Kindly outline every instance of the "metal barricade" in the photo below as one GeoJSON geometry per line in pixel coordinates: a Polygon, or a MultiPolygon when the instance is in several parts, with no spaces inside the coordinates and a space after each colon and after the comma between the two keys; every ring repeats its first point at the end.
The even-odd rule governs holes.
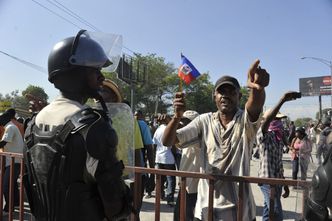
{"type": "MultiPolygon", "coordinates": [[[[272,188],[276,185],[300,186],[304,189],[302,197],[303,203],[308,195],[308,189],[311,183],[307,181],[290,180],[280,179],[264,178],[241,176],[217,175],[188,172],[169,170],[138,167],[131,167],[127,166],[126,169],[133,170],[135,171],[136,179],[141,174],[149,173],[151,174],[155,174],[156,180],[156,186],[155,193],[156,191],[155,206],[155,221],[160,221],[161,181],[161,176],[164,175],[176,176],[180,178],[180,188],[185,190],[186,184],[186,178],[192,178],[205,179],[209,180],[208,205],[208,221],[213,221],[213,202],[214,182],[217,180],[222,180],[225,182],[237,182],[239,185],[237,212],[238,221],[241,221],[243,216],[243,198],[244,200],[243,189],[244,183],[268,184],[271,185],[272,189],[270,196],[270,208],[273,208],[275,190],[272,188]]],[[[14,192],[14,171],[15,159],[19,159],[20,170],[19,181],[19,199],[18,218],[15,217],[15,220],[32,220],[32,216],[29,211],[24,211],[24,195],[23,180],[24,168],[23,155],[21,154],[5,152],[0,152],[0,184],[4,183],[5,170],[9,168],[9,208],[8,219],[4,219],[3,206],[3,185],[0,185],[0,193],[1,197],[0,204],[0,221],[5,220],[12,221],[14,218],[13,208],[14,192]],[[10,162],[9,166],[6,167],[6,157],[10,162]]],[[[186,212],[185,191],[181,191],[180,196],[180,220],[186,220],[186,212]]],[[[136,197],[142,197],[137,192],[142,188],[137,188],[137,180],[135,180],[134,195],[136,197]]],[[[138,217],[132,216],[130,220],[134,220],[138,217]]],[[[140,200],[136,198],[133,202],[137,202],[140,200]]],[[[272,214],[273,210],[270,210],[270,218],[272,214]]],[[[302,205],[302,213],[304,208],[302,205]]]]}
{"type": "MultiPolygon", "coordinates": [[[[243,193],[244,187],[244,183],[267,184],[271,185],[270,202],[270,208],[274,208],[275,189],[273,188],[277,185],[299,186],[304,189],[302,197],[302,201],[305,202],[305,199],[308,195],[308,189],[311,183],[312,182],[306,181],[292,180],[269,178],[263,178],[244,176],[217,175],[188,172],[169,170],[159,169],[155,169],[139,167],[126,167],[126,169],[134,170],[136,174],[144,174],[146,173],[155,174],[156,178],[156,186],[155,193],[156,191],[155,206],[155,221],[160,221],[160,209],[161,191],[160,187],[161,181],[161,176],[164,175],[175,176],[180,177],[180,188],[185,190],[186,184],[186,178],[194,178],[205,179],[209,180],[208,207],[208,221],[213,221],[213,202],[214,182],[217,180],[222,180],[225,182],[237,182],[239,185],[238,201],[237,210],[237,220],[242,221],[243,213],[243,205],[244,197],[243,193]]],[[[180,191],[180,220],[186,220],[186,212],[185,191],[180,191]]],[[[270,210],[270,220],[272,220],[273,210],[270,210]]],[[[139,196],[136,191],[134,194],[135,197],[139,196]]],[[[302,208],[302,215],[304,208],[304,203],[303,203],[302,208]]],[[[136,219],[131,219],[134,221],[136,219]]]]}
{"type": "Polygon", "coordinates": [[[6,220],[11,221],[15,219],[20,221],[27,220],[32,220],[32,215],[24,210],[24,193],[23,180],[24,168],[23,155],[18,153],[0,152],[0,194],[1,198],[0,203],[0,221],[6,220]],[[14,174],[15,160],[19,162],[20,169],[18,181],[19,189],[19,196],[18,215],[14,210],[14,174]],[[4,182],[6,182],[5,177],[6,170],[9,170],[9,202],[5,202],[10,205],[9,206],[8,214],[5,215],[3,210],[4,194],[4,182]],[[6,167],[6,159],[10,162],[6,167]]]}

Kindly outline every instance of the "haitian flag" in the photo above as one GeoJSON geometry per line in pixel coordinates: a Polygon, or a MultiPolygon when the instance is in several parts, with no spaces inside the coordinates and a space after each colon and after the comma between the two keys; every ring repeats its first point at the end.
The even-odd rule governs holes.
{"type": "Polygon", "coordinates": [[[200,76],[200,74],[199,72],[194,66],[185,56],[181,54],[181,57],[182,63],[178,70],[178,75],[187,85],[191,83],[191,81],[195,79],[200,76]]]}

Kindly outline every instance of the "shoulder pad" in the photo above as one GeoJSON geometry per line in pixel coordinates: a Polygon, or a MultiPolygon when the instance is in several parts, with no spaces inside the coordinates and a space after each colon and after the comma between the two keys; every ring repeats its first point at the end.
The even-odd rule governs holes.
{"type": "Polygon", "coordinates": [[[74,130],[73,128],[72,133],[74,133],[87,126],[89,126],[93,124],[99,120],[103,118],[103,114],[98,111],[94,109],[90,108],[86,108],[76,113],[72,116],[70,120],[73,125],[74,125],[74,130]]]}
{"type": "Polygon", "coordinates": [[[32,132],[32,128],[35,124],[35,122],[36,114],[35,116],[31,116],[33,117],[28,119],[25,121],[25,128],[26,126],[25,131],[24,138],[28,137],[31,133],[32,132]]]}

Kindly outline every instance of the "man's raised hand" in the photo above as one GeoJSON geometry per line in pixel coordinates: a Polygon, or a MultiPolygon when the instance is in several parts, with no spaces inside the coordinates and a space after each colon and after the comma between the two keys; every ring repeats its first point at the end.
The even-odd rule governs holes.
{"type": "Polygon", "coordinates": [[[175,95],[175,97],[173,101],[174,113],[174,114],[176,118],[180,118],[182,117],[185,110],[185,106],[184,93],[182,92],[177,92],[175,95]]]}
{"type": "Polygon", "coordinates": [[[268,86],[269,82],[269,74],[266,70],[261,68],[259,65],[260,61],[257,59],[251,66],[249,69],[248,74],[247,86],[252,89],[261,90],[268,86]]]}

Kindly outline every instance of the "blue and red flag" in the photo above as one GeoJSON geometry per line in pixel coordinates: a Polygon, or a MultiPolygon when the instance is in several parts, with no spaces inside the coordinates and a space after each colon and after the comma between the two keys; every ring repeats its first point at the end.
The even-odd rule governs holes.
{"type": "Polygon", "coordinates": [[[182,63],[178,70],[178,75],[187,85],[191,83],[191,81],[195,80],[196,78],[200,76],[200,74],[199,72],[194,66],[185,56],[181,54],[181,57],[182,63]]]}

